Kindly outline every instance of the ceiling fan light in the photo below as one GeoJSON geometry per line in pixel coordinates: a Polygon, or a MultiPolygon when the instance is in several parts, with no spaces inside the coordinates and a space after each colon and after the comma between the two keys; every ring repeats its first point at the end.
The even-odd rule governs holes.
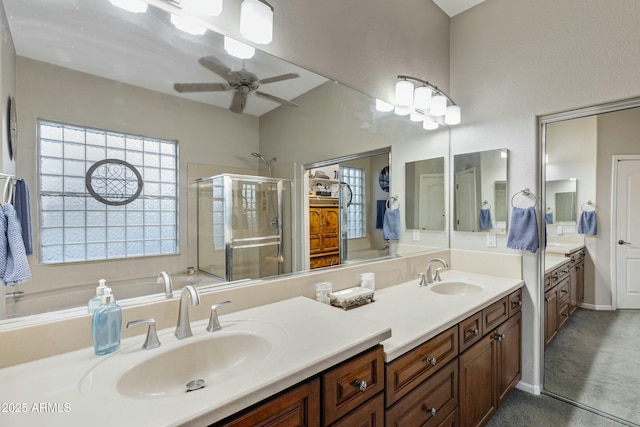
{"type": "Polygon", "coordinates": [[[432,97],[430,111],[430,115],[437,117],[446,115],[447,103],[447,98],[443,95],[437,95],[432,97]]]}
{"type": "Polygon", "coordinates": [[[395,90],[395,105],[399,107],[405,107],[407,108],[412,107],[414,100],[414,84],[406,80],[401,80],[396,83],[395,90]]]}
{"type": "Polygon", "coordinates": [[[456,125],[460,123],[461,121],[461,110],[459,106],[455,105],[452,105],[448,107],[447,106],[444,120],[447,125],[456,125]]]}
{"type": "Polygon", "coordinates": [[[252,58],[255,54],[255,48],[232,38],[224,36],[224,49],[231,55],[238,58],[243,59],[248,59],[252,58]]]}
{"type": "Polygon", "coordinates": [[[195,14],[198,14],[206,16],[217,16],[221,14],[223,6],[223,0],[182,0],[182,6],[184,10],[187,10],[195,14]]]}
{"type": "Polygon", "coordinates": [[[268,44],[272,41],[273,25],[273,8],[266,2],[259,0],[243,0],[241,5],[240,26],[240,32],[242,36],[255,43],[262,44],[268,44]]]}
{"type": "Polygon", "coordinates": [[[424,122],[423,120],[423,129],[428,130],[434,130],[438,128],[438,123],[428,118],[425,118],[424,122]]]}
{"type": "Polygon", "coordinates": [[[426,86],[421,86],[416,88],[414,92],[414,107],[423,111],[427,111],[430,108],[431,104],[432,93],[432,89],[426,86]]]}
{"type": "Polygon", "coordinates": [[[137,13],[144,13],[147,11],[148,5],[145,1],[139,0],[108,0],[115,6],[121,8],[130,12],[137,13]]]}
{"type": "Polygon", "coordinates": [[[411,112],[411,108],[409,107],[395,106],[394,113],[400,116],[402,116],[409,115],[411,112]]]}
{"type": "Polygon", "coordinates": [[[376,99],[376,110],[382,112],[389,112],[393,110],[394,110],[394,106],[391,104],[379,99],[376,99]]]}
{"type": "Polygon", "coordinates": [[[182,16],[171,14],[171,22],[174,26],[180,30],[193,35],[202,35],[206,32],[207,28],[203,25],[200,24],[193,19],[182,16]]]}

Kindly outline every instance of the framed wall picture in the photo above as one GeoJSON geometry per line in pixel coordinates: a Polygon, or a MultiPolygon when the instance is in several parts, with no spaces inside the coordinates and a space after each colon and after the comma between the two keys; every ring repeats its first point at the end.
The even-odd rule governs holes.
{"type": "Polygon", "coordinates": [[[385,166],[381,171],[379,175],[379,184],[381,189],[386,192],[389,192],[389,166],[385,166]]]}

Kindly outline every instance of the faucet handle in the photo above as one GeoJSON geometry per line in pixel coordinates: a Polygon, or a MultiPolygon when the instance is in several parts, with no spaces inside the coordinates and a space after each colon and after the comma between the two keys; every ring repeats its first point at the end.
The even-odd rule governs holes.
{"type": "Polygon", "coordinates": [[[422,287],[426,285],[426,277],[424,272],[419,272],[418,274],[420,278],[420,281],[418,285],[420,287],[422,287]]]}
{"type": "Polygon", "coordinates": [[[160,346],[161,344],[158,337],[156,327],[156,322],[154,318],[145,319],[130,321],[127,323],[126,328],[137,325],[142,324],[147,324],[149,325],[146,338],[142,348],[148,350],[156,348],[160,346]]]}
{"type": "Polygon", "coordinates": [[[437,267],[436,270],[433,280],[436,281],[440,281],[442,280],[440,276],[440,272],[442,271],[442,267],[437,267]]]}
{"type": "Polygon", "coordinates": [[[206,329],[207,331],[212,332],[222,329],[221,325],[220,325],[218,317],[217,310],[220,306],[225,305],[232,302],[228,300],[212,305],[211,308],[211,312],[210,316],[209,323],[206,329]]]}

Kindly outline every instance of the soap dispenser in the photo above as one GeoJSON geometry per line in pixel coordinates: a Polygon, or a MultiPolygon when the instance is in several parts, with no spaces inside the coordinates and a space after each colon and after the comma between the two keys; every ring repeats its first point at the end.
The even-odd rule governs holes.
{"type": "Polygon", "coordinates": [[[103,295],[100,296],[101,305],[93,312],[92,327],[92,331],[94,346],[94,350],[97,355],[103,355],[108,354],[118,349],[120,345],[122,321],[122,311],[120,306],[116,303],[110,287],[105,287],[103,295]]]}
{"type": "Polygon", "coordinates": [[[106,282],[104,279],[100,279],[99,284],[96,288],[96,294],[89,300],[88,305],[88,313],[91,314],[101,305],[100,297],[102,296],[106,287],[106,282]]]}

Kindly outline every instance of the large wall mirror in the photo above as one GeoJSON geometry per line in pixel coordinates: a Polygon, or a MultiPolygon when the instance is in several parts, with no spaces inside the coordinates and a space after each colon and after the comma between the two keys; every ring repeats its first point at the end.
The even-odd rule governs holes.
{"type": "MultiPolygon", "coordinates": [[[[15,95],[20,133],[16,174],[30,184],[34,253],[29,259],[34,278],[14,287],[0,287],[0,319],[83,306],[93,293],[98,279],[106,279],[121,302],[134,304],[164,298],[164,284],[155,282],[159,271],[171,272],[175,290],[189,283],[207,285],[216,281],[208,275],[187,275],[188,268],[198,265],[197,179],[222,174],[259,175],[291,180],[291,220],[283,235],[290,245],[282,251],[292,272],[305,271],[309,266],[303,250],[305,238],[302,179],[303,165],[387,148],[392,154],[383,161],[371,160],[368,176],[379,187],[380,172],[387,166],[392,177],[389,192],[376,193],[368,187],[370,202],[365,213],[368,224],[376,223],[375,202],[394,194],[404,195],[404,163],[409,158],[430,158],[448,153],[448,129],[430,133],[403,117],[376,111],[375,100],[359,92],[258,50],[251,59],[238,59],[224,49],[223,36],[210,29],[198,36],[176,29],[167,11],[150,4],[146,13],[132,13],[116,7],[106,0],[86,1],[2,0],[2,92],[15,95]],[[79,238],[60,229],[42,241],[40,230],[52,224],[43,224],[40,212],[40,166],[53,175],[57,174],[40,150],[46,137],[37,123],[39,119],[55,122],[60,129],[90,129],[178,142],[176,197],[174,216],[153,213],[148,221],[170,221],[166,224],[152,223],[159,241],[173,238],[177,253],[159,251],[156,256],[116,256],[103,261],[77,261],[77,252],[62,250],[63,263],[41,263],[42,244],[59,245],[55,239],[79,238]],[[258,83],[260,88],[243,96],[222,77],[246,69],[245,77],[258,83]]],[[[127,247],[121,236],[140,231],[139,224],[126,224],[126,210],[108,217],[120,218],[117,232],[95,237],[100,244],[127,247]]],[[[369,247],[361,246],[362,262],[375,257],[385,249],[385,242],[377,239],[373,228],[369,247]]],[[[270,197],[256,197],[253,206],[246,194],[239,209],[246,214],[252,209],[269,209],[270,197]]],[[[417,244],[430,248],[449,247],[446,233],[434,240],[424,239],[417,244]]],[[[71,201],[62,187],[58,214],[48,218],[64,218],[71,201]]],[[[80,173],[92,165],[86,160],[80,173]]],[[[78,242],[73,249],[77,249],[88,242],[78,242]]],[[[162,171],[147,170],[149,176],[162,171]]]]}
{"type": "Polygon", "coordinates": [[[507,231],[507,149],[502,149],[454,155],[454,230],[472,232],[487,232],[503,234],[507,231]]]}
{"type": "Polygon", "coordinates": [[[546,185],[544,206],[551,214],[547,220],[548,242],[544,256],[544,272],[549,275],[567,268],[569,275],[560,277],[560,284],[540,285],[544,325],[544,391],[578,403],[615,418],[625,425],[640,425],[640,393],[637,386],[640,376],[637,368],[636,355],[640,340],[633,331],[640,322],[640,302],[637,298],[638,291],[637,249],[640,245],[637,229],[639,216],[630,207],[639,198],[637,180],[640,175],[640,148],[637,137],[640,132],[640,99],[635,99],[542,117],[543,152],[546,162],[541,165],[542,184],[546,185]],[[597,229],[595,234],[579,233],[580,218],[587,211],[596,212],[597,229]],[[585,259],[570,260],[566,253],[584,247],[585,259]],[[566,283],[568,293],[566,298],[561,283],[566,283]],[[583,302],[580,295],[580,285],[584,285],[583,302]]]}

